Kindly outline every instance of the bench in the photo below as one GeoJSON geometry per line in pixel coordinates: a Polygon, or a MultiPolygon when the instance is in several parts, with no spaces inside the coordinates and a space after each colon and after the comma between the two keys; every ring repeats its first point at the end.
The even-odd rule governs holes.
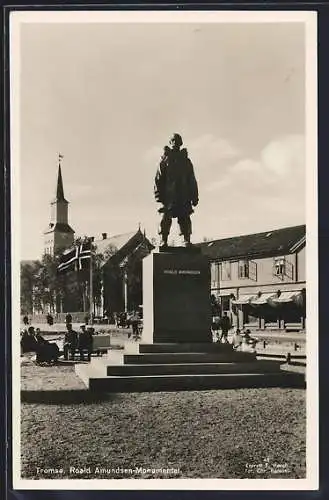
{"type": "MultiPolygon", "coordinates": [[[[97,334],[93,336],[93,342],[91,354],[97,354],[95,355],[100,356],[103,354],[107,352],[111,345],[111,336],[109,335],[97,335],[97,334]]],[[[77,354],[80,355],[80,350],[78,346],[75,350],[74,355],[74,359],[77,354]]],[[[84,355],[88,355],[88,350],[87,348],[82,350],[84,355]]]]}
{"type": "Polygon", "coordinates": [[[109,349],[111,345],[111,335],[107,334],[101,334],[97,335],[97,334],[93,336],[93,350],[102,349],[109,349]]]}
{"type": "Polygon", "coordinates": [[[284,327],[285,331],[302,331],[303,329],[302,323],[300,322],[296,323],[285,323],[284,327]]]}

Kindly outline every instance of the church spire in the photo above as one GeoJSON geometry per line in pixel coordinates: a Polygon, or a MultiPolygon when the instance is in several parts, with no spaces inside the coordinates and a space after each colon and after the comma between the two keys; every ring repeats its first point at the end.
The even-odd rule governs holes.
{"type": "Polygon", "coordinates": [[[63,157],[60,153],[58,156],[58,177],[57,182],[56,197],[56,201],[67,201],[64,196],[63,182],[62,178],[61,167],[61,161],[63,158],[63,157]]]}
{"type": "Polygon", "coordinates": [[[45,241],[45,252],[52,255],[56,252],[72,246],[74,239],[74,231],[70,226],[68,220],[68,208],[69,202],[65,199],[64,195],[63,182],[61,168],[61,161],[63,157],[60,153],[58,156],[58,174],[55,199],[51,202],[51,219],[48,227],[44,233],[45,241]]]}

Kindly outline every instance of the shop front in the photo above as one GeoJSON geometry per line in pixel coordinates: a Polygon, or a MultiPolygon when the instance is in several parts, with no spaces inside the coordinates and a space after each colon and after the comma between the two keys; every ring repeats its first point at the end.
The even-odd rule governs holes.
{"type": "Polygon", "coordinates": [[[305,320],[306,312],[305,301],[306,303],[305,289],[301,290],[294,290],[284,291],[258,292],[251,294],[240,295],[238,299],[232,301],[232,313],[237,317],[237,326],[240,328],[248,328],[252,330],[269,330],[292,331],[301,331],[305,329],[305,320]]]}

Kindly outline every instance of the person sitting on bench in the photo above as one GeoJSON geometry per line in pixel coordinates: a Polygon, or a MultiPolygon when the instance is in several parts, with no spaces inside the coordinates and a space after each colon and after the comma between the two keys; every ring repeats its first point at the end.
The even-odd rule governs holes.
{"type": "Polygon", "coordinates": [[[45,339],[41,336],[41,333],[39,328],[36,328],[35,339],[36,363],[55,363],[58,361],[59,353],[59,348],[55,342],[50,342],[45,339]]]}
{"type": "Polygon", "coordinates": [[[65,334],[63,352],[64,350],[64,359],[67,361],[70,353],[70,359],[74,361],[75,352],[78,346],[78,337],[77,332],[74,331],[71,323],[67,323],[67,331],[65,334]]]}
{"type": "Polygon", "coordinates": [[[246,345],[249,345],[254,349],[258,341],[257,339],[251,337],[250,333],[251,333],[249,329],[247,329],[244,334],[244,341],[246,345]]]}
{"type": "Polygon", "coordinates": [[[237,329],[233,336],[232,343],[234,351],[235,350],[239,350],[237,349],[241,348],[243,340],[240,329],[237,329]]]}
{"type": "Polygon", "coordinates": [[[22,333],[21,334],[21,352],[24,353],[32,351],[35,351],[35,344],[36,346],[35,339],[35,333],[34,328],[35,327],[31,326],[27,329],[24,329],[22,333]]]}
{"type": "Polygon", "coordinates": [[[87,357],[88,361],[90,361],[93,348],[93,336],[94,328],[90,327],[86,329],[86,325],[81,325],[80,328],[81,330],[79,336],[79,340],[78,342],[79,346],[80,360],[83,361],[84,359],[84,351],[87,351],[87,357]]]}

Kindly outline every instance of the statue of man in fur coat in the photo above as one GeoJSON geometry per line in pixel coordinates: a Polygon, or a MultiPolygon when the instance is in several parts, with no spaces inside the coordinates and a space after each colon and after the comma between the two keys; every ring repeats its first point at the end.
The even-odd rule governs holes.
{"type": "Polygon", "coordinates": [[[190,217],[194,210],[193,209],[198,203],[198,187],[194,172],[193,164],[189,158],[186,148],[181,149],[183,142],[182,138],[178,133],[174,133],[169,142],[169,146],[165,146],[163,155],[156,173],[154,191],[156,201],[163,205],[159,208],[158,212],[162,214],[159,231],[161,237],[161,241],[160,245],[165,248],[168,244],[168,238],[173,218],[177,218],[181,234],[184,238],[184,245],[188,247],[191,243],[192,226],[190,217]]]}

